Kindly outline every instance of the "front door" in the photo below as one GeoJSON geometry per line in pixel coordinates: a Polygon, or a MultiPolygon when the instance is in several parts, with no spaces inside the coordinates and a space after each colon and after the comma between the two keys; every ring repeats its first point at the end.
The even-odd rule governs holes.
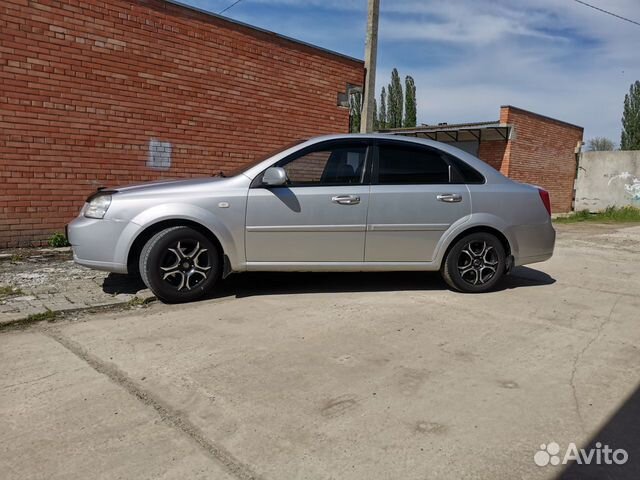
{"type": "Polygon", "coordinates": [[[452,168],[446,159],[446,155],[436,149],[418,144],[414,146],[392,141],[383,141],[378,144],[371,187],[365,260],[373,262],[428,262],[433,260],[435,249],[444,232],[455,222],[471,213],[470,195],[466,185],[451,182],[452,168]]]}
{"type": "Polygon", "coordinates": [[[364,141],[340,140],[314,145],[280,161],[274,165],[285,169],[288,180],[286,186],[266,187],[259,184],[260,175],[248,194],[246,225],[246,256],[248,262],[362,262],[364,258],[364,248],[367,210],[369,199],[369,186],[366,182],[368,143],[364,141]]]}

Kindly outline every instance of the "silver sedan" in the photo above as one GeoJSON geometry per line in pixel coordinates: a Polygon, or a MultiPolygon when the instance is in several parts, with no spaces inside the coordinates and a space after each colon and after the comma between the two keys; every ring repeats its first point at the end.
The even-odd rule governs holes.
{"type": "Polygon", "coordinates": [[[140,273],[145,284],[164,302],[192,301],[214,288],[218,279],[236,271],[440,271],[448,286],[463,292],[483,292],[491,289],[515,266],[544,261],[552,256],[555,240],[548,193],[543,189],[510,180],[481,160],[454,147],[425,139],[375,135],[331,135],[299,142],[238,171],[208,178],[156,182],[99,191],[88,198],[78,217],[68,225],[68,236],[77,263],[93,268],[121,273],[140,273]]]}

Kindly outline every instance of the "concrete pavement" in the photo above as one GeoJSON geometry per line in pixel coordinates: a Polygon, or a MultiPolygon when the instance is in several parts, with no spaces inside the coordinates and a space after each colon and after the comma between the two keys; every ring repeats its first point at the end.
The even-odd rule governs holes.
{"type": "Polygon", "coordinates": [[[45,249],[17,249],[5,251],[0,255],[0,328],[37,316],[44,318],[51,318],[59,314],[67,314],[88,309],[118,307],[128,303],[137,304],[156,299],[141,281],[125,275],[120,275],[88,269],[78,265],[73,262],[70,248],[45,249]]]}
{"type": "Polygon", "coordinates": [[[446,290],[437,274],[249,274],[228,278],[216,298],[188,305],[153,304],[141,310],[109,313],[0,333],[0,470],[6,478],[230,478],[301,479],[552,478],[585,473],[560,466],[537,467],[532,458],[543,443],[594,445],[602,433],[612,448],[626,448],[630,460],[622,467],[610,465],[596,471],[597,477],[638,478],[640,455],[637,439],[640,344],[637,312],[640,308],[640,226],[562,225],[556,255],[548,262],[517,270],[498,291],[481,295],[463,295],[446,290]]]}

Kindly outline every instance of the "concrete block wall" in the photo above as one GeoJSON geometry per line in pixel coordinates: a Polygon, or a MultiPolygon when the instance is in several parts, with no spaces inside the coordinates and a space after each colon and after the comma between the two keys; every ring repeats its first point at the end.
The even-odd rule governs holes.
{"type": "Polygon", "coordinates": [[[0,4],[0,222],[0,247],[39,244],[76,215],[85,197],[98,187],[165,178],[200,176],[234,168],[294,140],[321,134],[348,131],[349,110],[337,106],[337,92],[344,92],[347,84],[362,85],[364,73],[362,62],[160,0],[3,0],[0,4]]]}
{"type": "Polygon", "coordinates": [[[580,154],[576,187],[575,209],[596,212],[603,210],[610,206],[622,207],[627,206],[634,206],[640,208],[640,151],[611,151],[609,152],[587,152],[580,154]]]}

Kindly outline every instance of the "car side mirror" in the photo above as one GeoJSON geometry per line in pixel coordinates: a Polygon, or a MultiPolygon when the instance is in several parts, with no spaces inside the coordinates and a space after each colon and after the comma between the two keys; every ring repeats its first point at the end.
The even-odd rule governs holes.
{"type": "Polygon", "coordinates": [[[264,172],[262,180],[262,184],[268,186],[277,186],[286,184],[287,180],[287,176],[286,172],[283,168],[279,167],[270,167],[264,172]]]}

